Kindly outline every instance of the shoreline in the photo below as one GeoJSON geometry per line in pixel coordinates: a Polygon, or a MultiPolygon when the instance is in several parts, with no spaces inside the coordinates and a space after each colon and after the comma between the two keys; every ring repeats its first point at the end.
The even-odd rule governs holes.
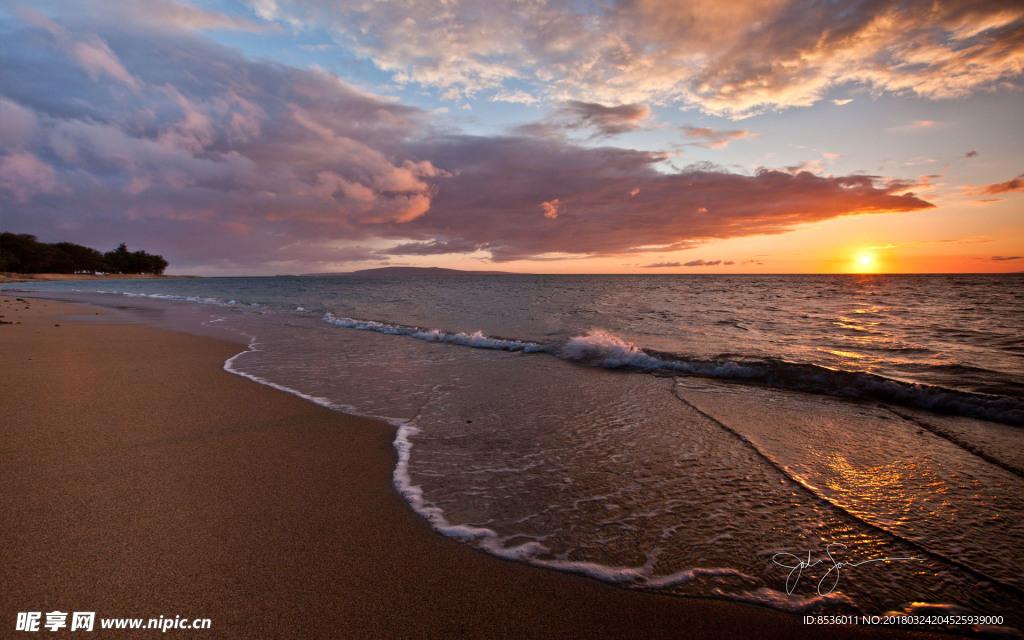
{"type": "Polygon", "coordinates": [[[798,616],[725,600],[683,598],[619,588],[584,577],[501,560],[439,535],[413,511],[393,486],[395,426],[331,410],[224,370],[224,362],[241,350],[237,344],[127,322],[108,311],[36,298],[18,304],[7,294],[0,303],[4,321],[22,323],[0,327],[0,381],[8,398],[0,457],[0,505],[9,516],[0,527],[4,570],[0,578],[0,628],[13,629],[15,615],[23,611],[96,611],[97,617],[209,617],[212,628],[184,637],[507,637],[511,638],[704,637],[952,637],[863,627],[813,627],[798,616]]]}
{"type": "Polygon", "coordinates": [[[141,274],[71,274],[50,273],[32,274],[25,274],[9,272],[2,272],[0,276],[0,284],[63,281],[90,280],[113,280],[136,279],[195,279],[201,276],[185,275],[163,275],[141,274]]]}

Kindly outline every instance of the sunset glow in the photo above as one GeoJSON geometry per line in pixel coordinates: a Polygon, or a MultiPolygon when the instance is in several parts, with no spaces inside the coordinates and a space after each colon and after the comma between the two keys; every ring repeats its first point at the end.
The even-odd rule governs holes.
{"type": "Polygon", "coordinates": [[[1024,76],[1024,9],[997,2],[875,3],[869,7],[821,6],[802,0],[730,3],[728,12],[704,2],[568,3],[449,3],[440,15],[432,1],[341,3],[312,0],[237,3],[120,0],[84,6],[45,0],[0,7],[4,55],[0,68],[0,194],[3,231],[34,234],[43,242],[71,241],[108,250],[122,242],[166,256],[172,273],[227,275],[326,272],[395,265],[554,273],[1008,272],[1024,270],[1024,76]],[[853,242],[870,249],[849,257],[853,242]]]}

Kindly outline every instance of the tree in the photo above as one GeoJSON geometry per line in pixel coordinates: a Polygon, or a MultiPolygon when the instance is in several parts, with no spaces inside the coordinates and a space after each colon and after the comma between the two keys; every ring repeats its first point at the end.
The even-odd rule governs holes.
{"type": "Polygon", "coordinates": [[[106,253],[103,257],[108,273],[127,274],[145,274],[162,275],[169,263],[162,256],[149,254],[141,250],[133,252],[129,252],[125,243],[121,243],[115,250],[106,253]]]}
{"type": "Polygon", "coordinates": [[[23,273],[93,273],[100,272],[120,274],[144,274],[162,275],[169,263],[161,256],[149,254],[144,251],[129,252],[126,245],[122,242],[115,250],[102,254],[94,249],[68,242],[61,242],[53,244],[40,243],[34,235],[3,232],[0,236],[0,271],[23,273]]]}
{"type": "Polygon", "coordinates": [[[99,271],[104,271],[106,266],[103,260],[103,257],[98,250],[68,242],[61,242],[54,245],[70,258],[71,264],[71,271],[58,271],[61,273],[88,273],[93,274],[99,271]]]}
{"type": "Polygon", "coordinates": [[[125,243],[120,243],[116,249],[111,251],[106,252],[103,256],[103,260],[106,266],[105,272],[119,274],[131,273],[130,268],[131,255],[128,251],[125,243]]]}

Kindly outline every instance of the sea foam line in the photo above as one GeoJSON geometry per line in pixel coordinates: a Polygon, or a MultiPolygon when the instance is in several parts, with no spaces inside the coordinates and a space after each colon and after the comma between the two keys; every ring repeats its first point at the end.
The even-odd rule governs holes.
{"type": "Polygon", "coordinates": [[[291,394],[318,405],[350,415],[382,421],[398,428],[406,425],[405,421],[385,416],[366,414],[361,412],[351,405],[333,402],[326,398],[310,395],[295,389],[242,370],[235,365],[236,361],[243,356],[260,351],[257,347],[257,342],[253,336],[249,336],[250,340],[247,349],[229,358],[224,362],[223,369],[228,372],[248,379],[263,385],[291,394]]]}
{"type": "Polygon", "coordinates": [[[540,557],[550,553],[550,549],[537,540],[506,547],[505,541],[522,536],[514,534],[503,537],[491,528],[452,524],[447,520],[442,509],[430,503],[425,497],[422,488],[412,482],[409,465],[413,446],[412,438],[420,432],[419,428],[409,422],[398,428],[394,445],[399,458],[393,473],[394,486],[416,513],[425,518],[434,530],[443,535],[468,543],[489,554],[503,559],[524,562],[531,565],[580,574],[606,582],[634,587],[657,589],[683,584],[703,576],[731,576],[753,580],[735,569],[697,568],[678,572],[665,576],[652,576],[656,552],[650,555],[646,564],[638,567],[610,566],[588,561],[577,561],[540,557]]]}
{"type": "MultiPolygon", "coordinates": [[[[729,568],[689,568],[666,575],[655,575],[652,569],[658,555],[657,550],[652,551],[643,566],[611,566],[589,561],[578,561],[541,557],[551,552],[544,544],[535,540],[507,547],[506,541],[522,536],[514,535],[502,536],[491,528],[454,524],[448,521],[443,510],[427,500],[421,487],[413,483],[410,472],[410,462],[414,436],[421,432],[413,422],[380,416],[363,414],[353,407],[308,394],[244,371],[237,366],[238,360],[247,354],[260,351],[255,337],[250,335],[247,349],[225,360],[224,370],[328,408],[359,416],[382,420],[397,428],[394,445],[398,459],[392,474],[395,488],[417,514],[426,519],[432,528],[440,534],[472,545],[479,550],[506,560],[522,562],[535,566],[579,574],[608,583],[643,589],[663,589],[685,584],[704,577],[730,577],[751,581],[756,580],[737,570],[729,568]]],[[[847,597],[832,595],[814,598],[791,596],[766,588],[754,592],[730,593],[714,590],[715,595],[787,611],[804,611],[824,604],[849,603],[847,597]]],[[[618,356],[624,355],[631,359],[639,358],[631,346],[618,356]]],[[[622,351],[616,346],[612,351],[622,351]]]]}
{"type": "Polygon", "coordinates": [[[406,336],[429,342],[440,342],[477,348],[511,351],[536,352],[548,351],[549,347],[537,343],[490,337],[479,331],[469,334],[463,332],[451,333],[436,329],[424,329],[417,327],[340,317],[328,312],[323,317],[324,322],[336,326],[385,334],[406,336]]]}
{"type": "Polygon", "coordinates": [[[557,355],[563,359],[611,369],[624,368],[646,371],[668,371],[761,383],[777,388],[850,398],[866,398],[934,411],[1024,426],[1024,400],[1009,397],[991,396],[896,380],[865,372],[834,370],[814,364],[767,360],[755,362],[709,361],[689,360],[648,351],[603,330],[592,330],[584,335],[571,338],[557,355]]]}
{"type": "Polygon", "coordinates": [[[896,380],[865,372],[835,370],[811,363],[799,363],[776,360],[737,361],[731,360],[694,360],[644,349],[605,330],[593,329],[582,335],[572,337],[561,348],[532,342],[490,337],[478,331],[471,334],[459,333],[336,316],[328,311],[323,317],[324,322],[336,326],[393,335],[406,336],[426,341],[497,350],[550,353],[564,360],[610,369],[629,369],[646,372],[680,373],[758,383],[778,388],[841,397],[870,399],[1015,425],[1024,425],[1024,399],[979,394],[896,380]]]}

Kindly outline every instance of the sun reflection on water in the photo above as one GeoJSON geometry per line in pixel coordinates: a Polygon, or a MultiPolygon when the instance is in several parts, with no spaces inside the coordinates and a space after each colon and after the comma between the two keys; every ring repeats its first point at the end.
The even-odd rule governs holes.
{"type": "Polygon", "coordinates": [[[828,469],[826,485],[830,490],[844,497],[844,507],[859,517],[881,526],[897,526],[905,524],[913,519],[925,517],[932,519],[938,517],[943,520],[955,518],[955,506],[941,497],[948,491],[923,465],[905,457],[885,464],[873,465],[856,464],[843,455],[832,453],[825,458],[824,462],[828,469]]]}

